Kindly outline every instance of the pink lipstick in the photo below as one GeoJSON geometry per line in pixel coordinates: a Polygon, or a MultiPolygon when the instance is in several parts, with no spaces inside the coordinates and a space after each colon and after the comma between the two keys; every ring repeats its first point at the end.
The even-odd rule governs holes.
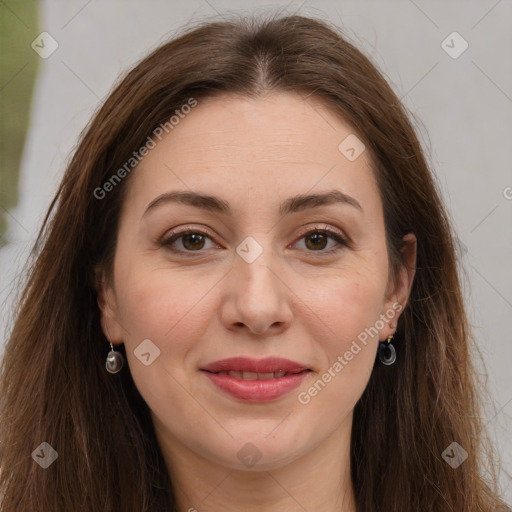
{"type": "Polygon", "coordinates": [[[203,367],[201,369],[214,385],[224,392],[238,399],[253,402],[264,402],[277,399],[298,387],[306,376],[311,370],[306,366],[296,362],[280,358],[270,357],[258,360],[244,357],[235,357],[214,362],[203,367]]]}

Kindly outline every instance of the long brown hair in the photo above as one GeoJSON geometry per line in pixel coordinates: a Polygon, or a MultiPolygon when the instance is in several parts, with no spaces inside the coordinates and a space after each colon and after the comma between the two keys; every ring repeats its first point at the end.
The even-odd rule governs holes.
{"type": "Polygon", "coordinates": [[[505,511],[507,506],[498,498],[493,453],[485,450],[478,376],[471,361],[473,343],[463,302],[452,228],[434,179],[404,107],[374,65],[327,22],[299,16],[273,16],[204,23],[188,29],[147,56],[120,81],[84,131],[41,228],[3,361],[0,385],[1,510],[6,512],[61,511],[169,511],[174,503],[171,482],[158,445],[147,408],[127,370],[113,376],[105,371],[105,359],[109,346],[100,326],[95,268],[103,268],[111,278],[119,214],[130,173],[114,185],[103,200],[94,195],[147,139],[156,127],[165,122],[192,97],[198,101],[214,94],[233,93],[252,98],[270,91],[297,91],[322,99],[328,107],[357,128],[371,154],[383,204],[389,260],[393,276],[403,263],[400,250],[403,234],[413,231],[418,239],[417,269],[409,301],[396,328],[397,363],[387,367],[376,362],[367,387],[354,410],[351,449],[351,467],[358,512],[398,511],[473,512],[505,511]],[[35,463],[30,454],[44,441],[58,452],[58,460],[45,470],[35,463]],[[467,451],[468,459],[454,469],[440,455],[454,441],[467,451]]]}

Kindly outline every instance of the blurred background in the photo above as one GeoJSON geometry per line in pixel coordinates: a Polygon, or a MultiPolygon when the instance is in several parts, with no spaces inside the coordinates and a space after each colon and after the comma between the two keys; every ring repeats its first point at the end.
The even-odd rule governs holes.
{"type": "Polygon", "coordinates": [[[155,0],[0,0],[0,354],[12,328],[14,303],[21,289],[24,265],[79,134],[111,90],[118,76],[183,26],[207,19],[220,19],[232,13],[256,14],[270,11],[319,17],[335,23],[379,68],[410,111],[449,210],[457,235],[467,303],[474,331],[483,356],[489,387],[496,401],[486,420],[492,435],[496,436],[503,463],[502,492],[512,504],[512,242],[512,0],[444,1],[424,0],[296,1],[190,0],[186,2],[155,0]]]}

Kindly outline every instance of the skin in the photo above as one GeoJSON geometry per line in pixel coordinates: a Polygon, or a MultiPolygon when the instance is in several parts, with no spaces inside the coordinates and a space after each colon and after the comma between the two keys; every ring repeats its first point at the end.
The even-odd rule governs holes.
{"type": "Polygon", "coordinates": [[[416,238],[407,234],[404,259],[407,263],[394,284],[389,277],[382,206],[367,150],[351,162],[337,149],[340,142],[357,131],[313,98],[291,93],[275,93],[254,100],[228,95],[202,100],[144,159],[132,175],[121,214],[112,283],[104,279],[99,295],[103,330],[114,345],[125,343],[129,370],[151,410],[157,436],[177,497],[179,510],[236,511],[355,511],[349,459],[353,408],[366,387],[375,359],[378,343],[394,333],[399,315],[392,308],[396,302],[405,307],[413,281],[416,256],[416,238]],[[240,355],[256,358],[278,356],[297,361],[312,369],[300,388],[272,402],[258,404],[237,400],[217,389],[198,368],[217,360],[240,355]],[[299,403],[298,394],[309,389],[349,348],[358,335],[392,310],[394,314],[364,346],[308,404],[299,403]],[[232,214],[216,213],[177,203],[162,204],[143,215],[150,201],[170,190],[193,191],[217,196],[230,203],[232,214]],[[337,189],[359,201],[363,211],[341,202],[279,216],[279,203],[293,195],[323,192],[337,189]],[[191,227],[208,235],[203,241],[180,237],[172,245],[181,255],[158,243],[172,230],[191,227]],[[250,264],[237,254],[236,247],[250,235],[264,248],[262,254],[250,264]],[[161,355],[146,367],[133,353],[143,339],[151,339],[161,355]],[[331,238],[319,239],[306,233],[325,226],[352,240],[350,249],[331,238]],[[250,441],[262,456],[256,465],[248,467],[236,455],[250,441]]]}

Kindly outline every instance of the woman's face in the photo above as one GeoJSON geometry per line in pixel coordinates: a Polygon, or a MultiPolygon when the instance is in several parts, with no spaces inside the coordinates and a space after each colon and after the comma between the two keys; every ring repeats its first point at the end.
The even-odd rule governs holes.
{"type": "MultiPolygon", "coordinates": [[[[120,220],[112,286],[103,285],[100,301],[104,331],[114,344],[125,343],[129,369],[137,387],[150,408],[159,441],[231,468],[250,468],[255,460],[260,468],[278,467],[310,453],[334,434],[349,435],[353,409],[366,386],[373,367],[378,342],[394,332],[401,306],[405,305],[414,273],[402,272],[396,287],[388,282],[388,264],[382,206],[368,156],[351,127],[311,97],[306,100],[295,94],[280,93],[252,100],[227,95],[201,100],[147,155],[132,174],[120,220]],[[169,194],[186,193],[181,201],[169,194]]],[[[410,251],[409,262],[414,265],[414,254],[410,251]]]]}

